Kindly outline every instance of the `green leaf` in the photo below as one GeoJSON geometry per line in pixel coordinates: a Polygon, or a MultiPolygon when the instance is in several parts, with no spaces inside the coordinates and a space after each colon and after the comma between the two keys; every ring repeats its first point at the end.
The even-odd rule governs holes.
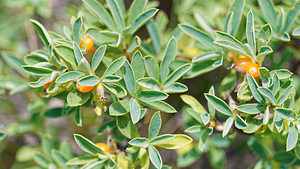
{"type": "Polygon", "coordinates": [[[199,62],[195,63],[192,64],[192,68],[186,73],[185,72],[184,78],[193,78],[200,75],[211,71],[223,65],[223,57],[220,55],[215,55],[215,58],[203,58],[205,59],[199,62]]]}
{"type": "Polygon", "coordinates": [[[147,1],[148,0],[134,0],[131,5],[129,9],[129,14],[128,23],[129,25],[133,25],[139,15],[144,11],[147,1]]]}
{"type": "Polygon", "coordinates": [[[250,137],[247,142],[247,144],[254,153],[255,153],[264,159],[268,158],[267,157],[267,155],[264,148],[254,137],[250,137]]]}
{"type": "Polygon", "coordinates": [[[194,38],[199,41],[202,45],[208,49],[212,50],[216,50],[217,48],[214,44],[212,38],[202,31],[198,29],[188,25],[182,24],[178,26],[180,27],[179,28],[186,34],[193,38],[194,38]]]}
{"type": "Polygon", "coordinates": [[[87,102],[89,99],[91,95],[90,91],[89,93],[83,93],[79,92],[75,89],[69,93],[67,97],[67,101],[68,105],[72,107],[75,106],[80,106],[87,102]]]}
{"type": "Polygon", "coordinates": [[[138,99],[144,102],[150,102],[162,100],[166,99],[168,96],[169,95],[163,92],[157,91],[141,91],[141,92],[137,94],[137,99],[138,99]]]}
{"type": "Polygon", "coordinates": [[[272,28],[276,28],[276,18],[277,18],[275,10],[273,5],[271,1],[272,0],[258,0],[259,5],[267,21],[267,22],[271,24],[272,28]]]}
{"type": "Polygon", "coordinates": [[[148,138],[151,139],[152,139],[158,135],[162,124],[162,121],[161,116],[159,111],[155,112],[157,113],[154,113],[151,119],[148,129],[148,136],[149,134],[148,138]]]}
{"type": "Polygon", "coordinates": [[[64,156],[68,159],[69,159],[73,158],[74,154],[73,153],[72,148],[70,143],[66,141],[62,141],[59,147],[59,151],[64,154],[64,156]]]}
{"type": "Polygon", "coordinates": [[[145,64],[148,75],[153,78],[157,80],[158,81],[159,81],[159,77],[160,73],[159,70],[160,72],[159,66],[154,57],[152,56],[146,56],[145,59],[145,64]]]}
{"type": "Polygon", "coordinates": [[[46,168],[50,167],[49,166],[49,162],[44,156],[39,153],[35,153],[33,158],[36,163],[40,166],[46,168]]]}
{"type": "Polygon", "coordinates": [[[123,65],[124,80],[128,91],[130,93],[128,94],[134,95],[136,90],[136,84],[134,74],[134,72],[131,66],[127,60],[126,59],[123,65]]]}
{"type": "Polygon", "coordinates": [[[101,4],[95,0],[83,0],[83,3],[89,8],[89,12],[90,11],[94,14],[103,22],[104,22],[107,27],[111,30],[116,30],[116,27],[111,16],[101,4]]]}
{"type": "Polygon", "coordinates": [[[163,83],[165,88],[170,86],[179,79],[192,67],[191,64],[187,64],[183,65],[178,68],[171,73],[163,83]]]}
{"type": "Polygon", "coordinates": [[[246,122],[237,114],[236,117],[235,122],[235,126],[239,129],[244,129],[248,126],[246,122]]]}
{"type": "Polygon", "coordinates": [[[65,166],[65,164],[67,161],[67,160],[62,153],[58,151],[53,149],[51,152],[52,152],[52,156],[55,162],[61,166],[65,166]]]}
{"type": "Polygon", "coordinates": [[[99,158],[98,157],[92,156],[80,156],[73,158],[68,161],[67,161],[66,165],[83,165],[89,163],[93,161],[95,161],[99,158]]]}
{"type": "Polygon", "coordinates": [[[228,133],[229,132],[231,127],[232,127],[234,120],[234,118],[233,117],[229,117],[226,121],[224,125],[224,128],[222,133],[222,137],[225,137],[228,133]]]}
{"type": "Polygon", "coordinates": [[[141,109],[140,106],[137,101],[133,98],[131,98],[130,101],[130,111],[131,119],[134,125],[135,124],[140,120],[141,109]]]}
{"type": "Polygon", "coordinates": [[[92,59],[91,64],[92,71],[96,71],[96,70],[100,64],[101,61],[105,53],[107,46],[105,45],[101,46],[95,51],[95,52],[92,59]]]}
{"type": "MultiPolygon", "coordinates": [[[[12,68],[14,69],[19,73],[25,77],[28,77],[28,73],[23,71],[25,70],[21,67],[25,65],[25,64],[22,60],[11,54],[6,53],[2,52],[1,51],[1,55],[3,59],[6,63],[7,64],[12,68]]],[[[44,62],[42,61],[48,62],[46,61],[48,60],[44,59],[38,62],[44,62]]],[[[27,58],[28,60],[28,54],[26,58],[25,56],[25,62],[27,58]]],[[[34,64],[36,64],[35,62],[34,64]]]]}
{"type": "Polygon", "coordinates": [[[293,25],[298,16],[300,12],[300,4],[298,3],[296,3],[293,9],[289,11],[286,17],[285,23],[284,26],[284,31],[290,33],[293,25]]]}
{"type": "Polygon", "coordinates": [[[78,44],[74,42],[73,41],[73,45],[75,57],[77,64],[80,64],[81,61],[84,57],[80,48],[78,44]]]}
{"type": "Polygon", "coordinates": [[[288,97],[291,93],[292,92],[294,87],[293,86],[289,86],[282,95],[280,95],[278,99],[277,104],[280,105],[284,103],[284,101],[286,101],[288,97]]]}
{"type": "Polygon", "coordinates": [[[263,67],[262,67],[260,68],[259,69],[259,74],[262,82],[262,86],[264,87],[268,87],[270,86],[272,77],[271,78],[270,72],[267,68],[263,67]]]}
{"type": "Polygon", "coordinates": [[[170,113],[176,113],[176,109],[172,107],[172,106],[167,103],[163,101],[146,102],[144,102],[140,100],[141,103],[146,106],[150,108],[152,108],[156,110],[159,110],[163,112],[170,113]]]}
{"type": "Polygon", "coordinates": [[[157,27],[155,23],[151,20],[149,20],[146,25],[146,27],[149,33],[149,35],[151,38],[152,43],[154,47],[154,49],[156,53],[160,53],[161,51],[161,41],[159,32],[157,27]]]}
{"type": "Polygon", "coordinates": [[[33,66],[25,65],[21,67],[27,72],[35,75],[48,75],[52,73],[53,71],[53,70],[48,68],[37,66],[33,66]]]}
{"type": "MultiPolygon", "coordinates": [[[[173,137],[169,137],[164,139],[160,139],[158,142],[158,138],[160,138],[164,136],[165,135],[158,136],[151,140],[151,144],[157,146],[167,149],[178,149],[192,142],[192,138],[189,137],[189,136],[182,134],[172,134],[173,137]]],[[[167,135],[169,135],[168,133],[167,135]]]]}
{"type": "Polygon", "coordinates": [[[211,147],[209,153],[209,160],[211,164],[214,168],[225,168],[226,158],[226,154],[225,154],[224,150],[215,148],[216,147],[211,147]]]}
{"type": "Polygon", "coordinates": [[[195,125],[193,126],[192,126],[186,129],[184,132],[189,133],[198,133],[202,131],[204,127],[200,125],[195,125]]]}
{"type": "Polygon", "coordinates": [[[253,97],[253,95],[252,94],[249,86],[248,83],[244,83],[240,88],[238,91],[237,96],[238,100],[243,101],[248,101],[252,99],[253,97]]]}
{"type": "Polygon", "coordinates": [[[131,64],[132,68],[134,71],[135,79],[139,79],[143,77],[144,77],[145,73],[144,59],[143,58],[141,52],[137,51],[136,51],[133,56],[133,58],[131,64]]]}
{"type": "Polygon", "coordinates": [[[259,102],[263,104],[265,103],[265,99],[264,98],[258,90],[258,85],[254,78],[252,77],[254,76],[248,75],[247,76],[248,84],[253,95],[255,99],[259,102]]]}
{"type": "Polygon", "coordinates": [[[45,136],[45,137],[42,138],[42,142],[41,142],[43,150],[43,151],[47,156],[47,157],[51,159],[52,158],[51,155],[51,151],[52,147],[51,142],[49,138],[45,136]]]}
{"type": "Polygon", "coordinates": [[[137,147],[141,147],[146,148],[149,146],[148,139],[146,138],[138,137],[136,138],[135,138],[129,141],[128,143],[133,146],[137,147]]]}
{"type": "Polygon", "coordinates": [[[256,46],[255,33],[254,16],[252,11],[251,8],[247,16],[246,33],[247,37],[247,41],[252,50],[252,56],[255,56],[256,54],[256,46]]]}
{"type": "Polygon", "coordinates": [[[209,102],[210,102],[215,109],[221,113],[227,116],[232,116],[233,113],[232,112],[228,105],[222,100],[219,98],[213,95],[207,93],[206,92],[205,97],[208,101],[209,102]]]}
{"type": "Polygon", "coordinates": [[[162,161],[161,157],[159,153],[155,147],[150,145],[148,149],[149,153],[149,157],[152,163],[156,168],[161,169],[162,167],[162,161]]]}
{"type": "Polygon", "coordinates": [[[254,104],[244,104],[236,107],[236,109],[244,113],[251,114],[255,114],[262,113],[264,110],[264,105],[260,104],[252,103],[254,104]]]}
{"type": "Polygon", "coordinates": [[[47,77],[43,77],[39,78],[39,80],[35,82],[29,82],[28,85],[29,86],[33,88],[37,88],[42,86],[46,84],[47,83],[51,82],[51,76],[47,77]]]}
{"type": "MultiPolygon", "coordinates": [[[[99,159],[95,161],[92,161],[82,166],[81,169],[93,169],[97,167],[102,167],[104,162],[108,160],[107,159],[99,160],[99,159]]],[[[115,165],[113,162],[115,161],[109,161],[111,162],[113,166],[109,166],[113,168],[115,165]]]]}
{"type": "Polygon", "coordinates": [[[280,115],[276,112],[275,111],[273,120],[276,128],[278,132],[282,132],[281,131],[283,128],[283,118],[279,116],[280,115]]]}
{"type": "Polygon", "coordinates": [[[298,132],[295,126],[291,123],[290,122],[289,131],[289,132],[287,140],[286,151],[290,151],[291,150],[296,146],[298,139],[298,132]]]}
{"type": "Polygon", "coordinates": [[[90,28],[88,28],[87,33],[89,35],[93,38],[95,42],[97,42],[101,44],[106,44],[113,47],[118,47],[120,44],[122,39],[122,35],[118,32],[107,31],[107,30],[102,31],[98,28],[92,27],[90,28]]]}
{"type": "Polygon", "coordinates": [[[258,47],[264,46],[268,44],[272,36],[272,28],[270,24],[267,24],[263,25],[259,31],[258,36],[258,47]]]}
{"type": "Polygon", "coordinates": [[[130,30],[130,34],[132,35],[133,34],[142,26],[150,19],[158,12],[158,9],[152,9],[154,8],[150,9],[149,9],[140,14],[136,19],[132,26],[130,30]]]}
{"type": "Polygon", "coordinates": [[[273,71],[270,73],[275,73],[275,71],[277,75],[280,80],[282,79],[286,79],[290,77],[291,77],[292,74],[289,70],[285,69],[278,69],[273,71]]]}
{"type": "Polygon", "coordinates": [[[167,93],[182,93],[187,91],[188,90],[187,86],[181,83],[177,82],[174,83],[170,86],[164,89],[163,91],[167,93]]]}
{"type": "Polygon", "coordinates": [[[119,85],[112,83],[103,83],[103,85],[107,91],[111,94],[116,96],[117,97],[122,98],[126,96],[127,94],[126,90],[122,87],[119,85]]]}
{"type": "Polygon", "coordinates": [[[55,48],[56,53],[64,60],[71,64],[73,66],[77,65],[76,62],[74,53],[72,48],[68,46],[62,45],[56,45],[55,48]]]}
{"type": "Polygon", "coordinates": [[[78,83],[84,86],[93,86],[97,85],[100,81],[100,80],[97,76],[89,75],[84,77],[83,77],[80,79],[79,79],[78,83]]]}
{"type": "Polygon", "coordinates": [[[88,139],[83,136],[79,134],[74,134],[74,137],[75,141],[80,148],[81,150],[86,151],[84,152],[94,155],[92,154],[96,154],[105,155],[105,154],[102,149],[88,139]]]}
{"type": "Polygon", "coordinates": [[[182,95],[180,96],[183,101],[187,104],[192,107],[192,109],[196,111],[200,116],[202,122],[206,125],[209,121],[209,116],[208,118],[208,122],[207,120],[203,121],[203,117],[204,117],[206,113],[208,116],[208,113],[202,105],[193,97],[189,95],[182,95]]]}
{"type": "Polygon", "coordinates": [[[73,40],[78,44],[80,44],[80,33],[83,23],[82,17],[78,17],[74,22],[72,29],[73,33],[72,36],[73,34],[73,40]]]}
{"type": "Polygon", "coordinates": [[[104,83],[108,83],[119,82],[121,79],[121,77],[116,75],[109,75],[104,77],[103,76],[102,82],[104,83]]]}
{"type": "Polygon", "coordinates": [[[270,90],[266,88],[262,87],[259,87],[258,90],[271,104],[272,102],[272,105],[276,105],[276,100],[274,96],[270,90]]]}
{"type": "Polygon", "coordinates": [[[203,62],[203,61],[212,59],[214,60],[219,57],[220,57],[220,53],[212,52],[206,52],[204,53],[193,58],[192,57],[192,62],[195,63],[199,62],[203,62]]]}
{"type": "Polygon", "coordinates": [[[93,74],[93,73],[90,66],[89,62],[87,61],[85,57],[82,57],[82,58],[78,65],[78,70],[81,71],[91,74],[93,74]]]}
{"type": "Polygon", "coordinates": [[[125,24],[123,16],[119,5],[117,1],[115,0],[107,0],[107,3],[112,15],[115,22],[119,31],[122,32],[124,30],[125,24]]]}
{"type": "Polygon", "coordinates": [[[117,126],[119,130],[122,134],[128,138],[132,138],[139,137],[138,129],[137,129],[136,125],[134,125],[131,121],[129,116],[118,116],[117,119],[117,126]]]}
{"type": "Polygon", "coordinates": [[[65,115],[62,107],[57,107],[49,109],[48,110],[44,112],[44,116],[46,117],[53,118],[60,117],[65,115]]]}
{"type": "Polygon", "coordinates": [[[231,22],[226,22],[225,25],[225,29],[224,31],[234,36],[237,34],[240,24],[243,12],[244,7],[245,5],[245,1],[243,0],[235,0],[231,7],[229,11],[228,18],[231,18],[231,22]],[[232,16],[229,15],[231,14],[232,16]],[[231,29],[228,29],[229,28],[231,29]]]}
{"type": "Polygon", "coordinates": [[[77,126],[81,127],[82,125],[83,111],[82,112],[80,107],[78,107],[76,108],[75,117],[75,121],[77,126]]]}
{"type": "Polygon", "coordinates": [[[61,75],[57,78],[55,82],[58,83],[64,83],[78,79],[84,76],[85,74],[86,73],[75,71],[71,71],[67,72],[61,75]]]}
{"type": "Polygon", "coordinates": [[[272,94],[273,94],[275,97],[280,87],[280,82],[278,77],[276,73],[275,74],[274,72],[272,80],[273,82],[274,83],[270,86],[269,90],[270,89],[272,94]]]}
{"type": "Polygon", "coordinates": [[[131,53],[139,48],[142,44],[141,45],[142,41],[139,36],[135,36],[134,38],[129,45],[127,49],[127,52],[130,53],[131,53]]]}
{"type": "Polygon", "coordinates": [[[169,41],[164,55],[162,60],[160,68],[161,82],[164,82],[168,76],[169,74],[169,69],[171,62],[175,59],[177,51],[177,45],[175,37],[172,37],[169,41]]]}
{"type": "Polygon", "coordinates": [[[277,108],[276,107],[275,112],[277,112],[279,116],[285,119],[290,121],[294,121],[295,119],[295,115],[293,111],[289,109],[283,108],[277,108]]]}
{"type": "Polygon", "coordinates": [[[109,108],[109,114],[112,116],[121,116],[129,112],[130,108],[130,106],[127,100],[120,100],[122,101],[118,101],[111,104],[109,108]]]}
{"type": "Polygon", "coordinates": [[[159,82],[155,79],[151,77],[144,77],[146,78],[141,78],[137,80],[137,83],[141,86],[148,89],[156,91],[160,91],[160,86],[159,82]]]}
{"type": "Polygon", "coordinates": [[[282,164],[286,165],[291,164],[296,160],[296,155],[295,157],[294,153],[282,151],[281,152],[277,152],[273,157],[274,160],[280,164],[282,164]]]}
{"type": "Polygon", "coordinates": [[[270,117],[270,110],[268,106],[267,105],[264,112],[263,123],[264,124],[268,124],[270,117]]]}
{"type": "Polygon", "coordinates": [[[226,33],[219,31],[216,32],[216,37],[214,43],[225,48],[240,54],[247,56],[252,56],[247,52],[247,48],[239,41],[234,37],[226,33]]]}
{"type": "Polygon", "coordinates": [[[249,126],[244,129],[243,128],[243,132],[250,134],[255,132],[261,127],[263,122],[260,120],[253,118],[256,116],[252,115],[254,116],[249,116],[246,118],[246,122],[248,125],[249,126]]]}
{"type": "Polygon", "coordinates": [[[47,31],[42,24],[35,20],[30,20],[31,24],[32,23],[36,30],[42,41],[45,45],[45,46],[49,47],[52,42],[51,38],[47,31]]]}
{"type": "Polygon", "coordinates": [[[111,75],[119,70],[123,65],[126,59],[123,57],[121,57],[117,59],[112,62],[105,71],[103,75],[104,76],[111,75]]]}
{"type": "Polygon", "coordinates": [[[299,37],[300,35],[300,27],[298,27],[295,29],[294,30],[292,34],[294,36],[295,36],[299,37]]]}

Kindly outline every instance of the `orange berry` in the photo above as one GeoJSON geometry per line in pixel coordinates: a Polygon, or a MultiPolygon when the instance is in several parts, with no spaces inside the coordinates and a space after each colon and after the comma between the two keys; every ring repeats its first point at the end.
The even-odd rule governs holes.
{"type": "Polygon", "coordinates": [[[83,47],[85,47],[87,53],[92,53],[94,50],[94,42],[93,38],[87,35],[87,36],[84,37],[81,42],[80,45],[81,49],[83,47]]]}
{"type": "Polygon", "coordinates": [[[251,59],[247,58],[241,58],[237,59],[235,66],[235,68],[238,70],[236,71],[242,72],[246,72],[253,63],[252,63],[251,59]]]}
{"type": "Polygon", "coordinates": [[[90,92],[94,87],[95,86],[85,86],[81,85],[78,81],[76,84],[76,88],[79,92],[84,93],[90,92]]]}
{"type": "Polygon", "coordinates": [[[49,82],[44,85],[44,88],[47,89],[49,88],[51,84],[52,84],[57,80],[55,79],[51,82],[49,82]]]}
{"type": "Polygon", "coordinates": [[[259,77],[260,76],[259,73],[258,69],[261,67],[256,63],[252,63],[248,69],[247,68],[247,72],[250,76],[251,74],[255,79],[259,77]]]}
{"type": "Polygon", "coordinates": [[[109,153],[110,151],[109,150],[109,146],[107,144],[103,143],[96,143],[96,145],[102,149],[105,153],[109,153]]]}

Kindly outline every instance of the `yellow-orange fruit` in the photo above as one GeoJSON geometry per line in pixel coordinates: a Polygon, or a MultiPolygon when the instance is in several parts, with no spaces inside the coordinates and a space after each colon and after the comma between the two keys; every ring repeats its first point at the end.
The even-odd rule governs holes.
{"type": "Polygon", "coordinates": [[[105,153],[109,153],[110,152],[109,149],[108,145],[104,143],[96,143],[96,145],[102,149],[105,153]]]}
{"type": "Polygon", "coordinates": [[[235,69],[236,67],[237,71],[242,72],[247,72],[247,71],[252,64],[253,64],[251,60],[252,59],[246,58],[241,58],[237,59],[235,66],[235,69]]]}
{"type": "Polygon", "coordinates": [[[90,92],[94,87],[95,86],[85,86],[81,85],[78,81],[76,84],[76,88],[79,92],[84,93],[90,92]]]}
{"type": "Polygon", "coordinates": [[[84,37],[81,42],[80,45],[81,49],[83,47],[85,47],[86,52],[89,53],[93,53],[94,51],[94,42],[93,38],[87,35],[87,36],[84,37]]]}
{"type": "Polygon", "coordinates": [[[256,63],[252,63],[247,70],[247,72],[248,74],[253,76],[255,79],[259,77],[260,76],[259,73],[258,69],[261,67],[257,64],[256,63]]]}

